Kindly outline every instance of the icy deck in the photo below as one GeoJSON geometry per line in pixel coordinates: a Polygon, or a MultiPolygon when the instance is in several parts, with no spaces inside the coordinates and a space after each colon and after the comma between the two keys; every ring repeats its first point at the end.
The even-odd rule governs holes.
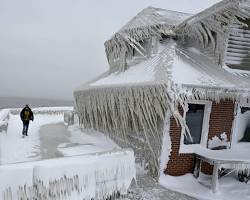
{"type": "Polygon", "coordinates": [[[217,150],[212,150],[205,148],[199,147],[201,148],[195,148],[195,153],[208,159],[228,162],[232,161],[233,162],[242,162],[249,163],[250,166],[250,158],[249,154],[250,144],[246,142],[247,143],[241,142],[243,143],[238,143],[233,149],[217,150]]]}

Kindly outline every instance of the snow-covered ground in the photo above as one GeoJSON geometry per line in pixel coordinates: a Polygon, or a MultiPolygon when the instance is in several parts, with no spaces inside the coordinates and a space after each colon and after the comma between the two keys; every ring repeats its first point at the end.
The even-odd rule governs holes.
{"type": "Polygon", "coordinates": [[[246,184],[246,183],[239,182],[236,176],[222,177],[219,181],[220,184],[218,192],[214,194],[211,190],[211,176],[203,175],[198,180],[194,178],[192,174],[185,174],[187,175],[177,177],[169,176],[161,176],[160,180],[160,184],[165,187],[169,189],[183,193],[194,197],[200,200],[235,200],[237,199],[246,200],[250,199],[250,183],[246,184]]]}
{"type": "Polygon", "coordinates": [[[58,150],[63,153],[64,156],[67,156],[81,154],[86,154],[96,152],[101,152],[110,150],[115,149],[119,149],[119,146],[107,137],[104,135],[99,133],[99,132],[92,130],[88,130],[88,132],[82,132],[77,125],[69,127],[70,134],[70,138],[69,136],[70,142],[59,145],[58,150]]]}

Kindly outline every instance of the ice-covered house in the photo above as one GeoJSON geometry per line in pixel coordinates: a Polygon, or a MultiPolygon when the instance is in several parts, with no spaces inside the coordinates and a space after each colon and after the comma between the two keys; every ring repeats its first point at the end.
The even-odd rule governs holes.
{"type": "MultiPolygon", "coordinates": [[[[97,129],[107,134],[122,146],[128,146],[133,148],[139,161],[143,162],[153,176],[157,176],[162,172],[175,176],[193,172],[197,156],[213,158],[212,152],[216,152],[217,159],[222,157],[218,152],[232,152],[228,154],[237,157],[233,149],[237,148],[242,152],[238,160],[247,166],[250,156],[243,153],[250,149],[243,141],[250,141],[250,71],[250,28],[246,25],[250,24],[250,2],[245,0],[224,0],[197,14],[193,15],[151,7],[144,9],[109,39],[105,44],[107,57],[110,67],[109,71],[74,91],[76,107],[81,127],[97,129]]],[[[201,167],[203,172],[211,174],[211,166],[205,163],[201,167]]]]}

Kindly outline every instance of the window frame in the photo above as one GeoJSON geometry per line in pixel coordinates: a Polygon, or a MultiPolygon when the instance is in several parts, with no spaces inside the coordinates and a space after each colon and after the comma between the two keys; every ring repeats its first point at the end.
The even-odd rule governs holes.
{"type": "MultiPolygon", "coordinates": [[[[184,144],[184,140],[185,128],[182,128],[181,135],[180,144],[179,153],[194,153],[194,151],[195,147],[200,146],[207,148],[207,144],[209,129],[209,125],[210,117],[212,106],[212,102],[207,100],[197,100],[193,101],[187,101],[187,104],[199,104],[204,105],[204,113],[202,125],[201,139],[200,144],[184,144]]],[[[186,116],[186,112],[183,113],[183,117],[185,120],[186,116]]]]}
{"type": "Polygon", "coordinates": [[[241,114],[241,107],[249,107],[250,109],[250,103],[238,101],[236,101],[235,104],[234,113],[234,117],[232,125],[231,138],[231,148],[234,148],[238,146],[236,145],[240,143],[239,134],[241,133],[239,133],[237,128],[239,121],[239,114],[241,114]]]}

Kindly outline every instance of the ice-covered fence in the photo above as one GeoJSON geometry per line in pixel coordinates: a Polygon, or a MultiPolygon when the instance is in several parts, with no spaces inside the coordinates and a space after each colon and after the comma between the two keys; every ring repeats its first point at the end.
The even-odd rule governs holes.
{"type": "Polygon", "coordinates": [[[21,164],[0,165],[0,199],[3,200],[21,200],[19,199],[27,200],[27,197],[32,197],[34,193],[31,191],[34,191],[33,182],[33,164],[31,163],[23,163],[21,164]]]}
{"type": "Polygon", "coordinates": [[[7,200],[17,200],[38,199],[48,200],[68,199],[66,200],[81,199],[89,200],[91,199],[100,200],[112,196],[118,192],[125,195],[131,182],[136,177],[134,154],[132,150],[126,149],[124,150],[118,150],[107,152],[78,156],[61,158],[35,162],[6,165],[0,166],[0,199],[7,200]]]}
{"type": "Polygon", "coordinates": [[[0,132],[5,131],[7,131],[9,118],[9,110],[7,109],[2,109],[4,110],[0,110],[0,132]]]}
{"type": "MultiPolygon", "coordinates": [[[[73,107],[41,107],[37,108],[32,108],[33,113],[34,115],[39,114],[50,114],[54,115],[63,114],[66,112],[71,111],[73,111],[73,107]]],[[[18,109],[12,109],[10,110],[11,114],[15,115],[20,114],[20,113],[22,109],[20,108],[18,109]]]]}
{"type": "Polygon", "coordinates": [[[65,125],[68,125],[69,126],[74,124],[75,122],[75,116],[76,116],[74,112],[75,111],[65,111],[64,114],[64,121],[65,125]]]}

